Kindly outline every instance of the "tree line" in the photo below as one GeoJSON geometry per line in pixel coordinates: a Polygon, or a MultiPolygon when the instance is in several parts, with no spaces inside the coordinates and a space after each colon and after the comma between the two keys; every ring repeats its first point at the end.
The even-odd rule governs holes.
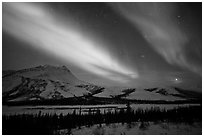
{"type": "Polygon", "coordinates": [[[168,110],[164,109],[157,108],[145,109],[139,109],[135,110],[131,109],[130,105],[127,105],[127,108],[113,111],[106,111],[101,114],[100,108],[93,112],[90,108],[87,113],[76,113],[76,110],[73,111],[73,113],[64,115],[63,114],[57,115],[58,114],[41,113],[41,111],[37,114],[25,114],[7,115],[3,115],[2,119],[3,127],[2,125],[3,134],[26,134],[32,135],[36,134],[40,135],[47,134],[52,134],[56,131],[60,129],[67,129],[80,128],[83,126],[87,126],[89,127],[95,124],[103,124],[120,123],[143,122],[153,121],[154,122],[177,122],[175,123],[184,122],[190,124],[196,121],[202,121],[202,106],[197,106],[181,107],[168,110]]]}

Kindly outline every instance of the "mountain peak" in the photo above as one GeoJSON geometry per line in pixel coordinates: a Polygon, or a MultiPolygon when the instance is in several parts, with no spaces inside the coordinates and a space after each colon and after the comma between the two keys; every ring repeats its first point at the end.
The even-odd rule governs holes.
{"type": "Polygon", "coordinates": [[[67,71],[70,72],[70,71],[67,67],[63,65],[64,66],[61,66],[62,69],[67,71]]]}
{"type": "Polygon", "coordinates": [[[67,68],[67,67],[63,65],[64,66],[56,66],[45,64],[47,65],[41,65],[34,68],[40,69],[44,69],[42,70],[47,69],[58,69],[65,70],[69,72],[71,71],[67,68]]]}
{"type": "Polygon", "coordinates": [[[55,80],[63,82],[65,82],[74,84],[85,83],[83,82],[74,76],[72,72],[65,66],[61,66],[45,65],[41,65],[39,66],[38,66],[30,68],[14,71],[14,72],[4,75],[3,78],[11,78],[15,76],[16,77],[22,77],[34,79],[38,79],[51,80],[55,81],[55,80]]]}

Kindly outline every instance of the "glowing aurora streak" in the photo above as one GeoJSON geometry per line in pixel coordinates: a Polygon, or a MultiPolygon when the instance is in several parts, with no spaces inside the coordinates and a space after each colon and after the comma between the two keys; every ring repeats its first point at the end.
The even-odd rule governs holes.
{"type": "Polygon", "coordinates": [[[112,80],[123,82],[127,82],[127,79],[136,78],[138,77],[138,73],[128,67],[123,65],[115,60],[108,52],[103,49],[97,48],[104,46],[90,38],[87,35],[85,36],[81,33],[79,29],[74,28],[74,26],[70,24],[64,25],[58,25],[61,20],[57,20],[53,15],[51,15],[48,11],[47,7],[41,5],[30,3],[3,3],[3,31],[20,39],[29,43],[34,47],[44,51],[52,54],[61,59],[65,61],[70,62],[85,70],[112,80]],[[100,44],[100,46],[94,46],[100,44]]]}
{"type": "Polygon", "coordinates": [[[173,65],[177,65],[183,68],[186,68],[190,70],[199,74],[203,74],[201,72],[201,68],[195,64],[194,64],[188,60],[185,54],[185,46],[188,42],[188,38],[186,34],[184,33],[175,20],[175,14],[176,9],[175,5],[172,3],[159,3],[161,2],[153,3],[143,3],[137,2],[135,3],[118,3],[112,5],[113,7],[132,23],[133,23],[136,28],[136,29],[141,30],[140,31],[143,36],[154,50],[162,56],[168,63],[173,65]]]}

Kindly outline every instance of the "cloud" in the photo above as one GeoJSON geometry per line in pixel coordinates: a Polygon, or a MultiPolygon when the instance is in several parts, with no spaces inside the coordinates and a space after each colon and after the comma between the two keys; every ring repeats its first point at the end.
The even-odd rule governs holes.
{"type": "Polygon", "coordinates": [[[74,27],[73,23],[69,18],[70,22],[66,22],[66,25],[62,25],[63,19],[59,20],[57,13],[51,14],[46,6],[38,3],[3,3],[3,31],[15,37],[28,43],[34,48],[39,49],[60,59],[73,64],[85,70],[103,77],[109,79],[118,81],[123,82],[123,77],[125,76],[131,78],[138,78],[139,76],[136,70],[124,65],[116,60],[107,50],[103,49],[104,45],[93,40],[94,38],[90,37],[87,32],[86,35],[79,29],[74,27]],[[134,77],[131,76],[134,75],[134,77]]]}
{"type": "Polygon", "coordinates": [[[119,3],[115,3],[111,5],[120,13],[132,23],[141,33],[146,40],[154,50],[158,53],[170,64],[179,66],[183,68],[185,68],[201,75],[201,68],[197,65],[189,61],[187,57],[186,56],[185,49],[186,45],[188,42],[188,37],[182,30],[177,23],[175,19],[176,17],[175,13],[176,9],[176,5],[173,3],[119,3]]]}

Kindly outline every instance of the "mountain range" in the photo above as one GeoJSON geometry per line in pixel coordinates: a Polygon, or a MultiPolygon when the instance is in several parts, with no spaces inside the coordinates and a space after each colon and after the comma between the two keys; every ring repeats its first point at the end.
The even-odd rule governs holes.
{"type": "Polygon", "coordinates": [[[125,103],[129,101],[133,102],[146,103],[169,103],[196,102],[201,101],[201,93],[176,87],[164,87],[142,88],[130,88],[112,87],[108,87],[100,86],[93,84],[80,80],[65,66],[60,66],[43,65],[35,67],[26,69],[18,70],[11,70],[3,71],[2,76],[2,88],[3,104],[53,104],[95,104],[118,103],[125,103]]]}

